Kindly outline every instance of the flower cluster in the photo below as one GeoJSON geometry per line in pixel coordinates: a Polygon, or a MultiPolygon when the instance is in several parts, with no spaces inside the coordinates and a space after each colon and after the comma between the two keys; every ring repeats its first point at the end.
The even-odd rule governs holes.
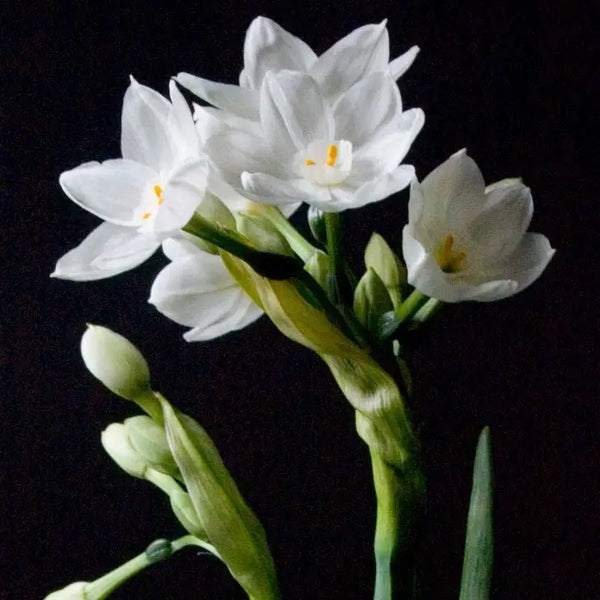
{"type": "Polygon", "coordinates": [[[463,151],[453,156],[419,183],[413,166],[402,163],[425,121],[422,109],[404,109],[396,80],[410,67],[419,50],[416,46],[390,62],[387,22],[359,27],[319,56],[307,45],[268,18],[259,17],[249,26],[244,46],[244,64],[238,86],[215,82],[181,72],[169,84],[170,101],[132,79],[123,101],[121,141],[122,158],[86,163],[61,175],[60,182],[65,193],[76,203],[104,220],[81,244],[60,259],[52,276],[74,280],[92,280],[113,276],[139,265],[161,247],[171,263],[156,277],[149,299],[165,316],[192,329],[184,335],[189,341],[210,339],[245,326],[257,319],[263,312],[244,292],[226,269],[218,253],[229,248],[192,228],[194,219],[218,235],[255,250],[280,254],[282,244],[305,263],[318,252],[285,221],[303,202],[321,213],[337,213],[379,201],[410,185],[409,222],[403,232],[403,252],[410,284],[425,295],[446,302],[499,299],[521,290],[541,274],[553,253],[545,236],[525,233],[533,210],[530,191],[518,180],[505,180],[486,188],[478,168],[463,151]],[[177,84],[204,101],[191,109],[177,84]]]}

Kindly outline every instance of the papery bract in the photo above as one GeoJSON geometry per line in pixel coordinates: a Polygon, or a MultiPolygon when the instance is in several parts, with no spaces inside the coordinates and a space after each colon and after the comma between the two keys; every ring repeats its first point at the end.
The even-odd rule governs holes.
{"type": "Polygon", "coordinates": [[[191,241],[184,239],[169,239],[164,242],[163,251],[172,262],[159,273],[153,284],[149,301],[163,314],[177,323],[193,328],[184,334],[186,341],[205,341],[245,327],[261,316],[262,312],[248,297],[231,276],[225,267],[220,256],[206,253],[191,241]]]}
{"type": "Polygon", "coordinates": [[[387,74],[375,73],[358,82],[340,97],[333,107],[329,106],[316,81],[307,74],[293,71],[271,72],[264,77],[261,91],[260,132],[232,126],[213,136],[207,142],[206,149],[225,180],[256,201],[283,206],[303,201],[328,212],[337,212],[378,201],[406,187],[414,175],[414,167],[400,164],[425,121],[421,109],[403,110],[399,92],[392,78],[387,74]]]}
{"type": "Polygon", "coordinates": [[[185,225],[204,196],[208,177],[208,160],[200,151],[199,140],[189,108],[173,81],[170,85],[171,103],[150,88],[140,85],[133,78],[123,100],[121,147],[123,158],[85,164],[61,174],[60,182],[65,192],[74,202],[106,221],[91,233],[82,243],[59,260],[52,276],[66,279],[89,280],[108,277],[133,268],[148,258],[160,245],[163,239],[185,225]]]}
{"type": "Polygon", "coordinates": [[[494,301],[514,294],[525,288],[541,275],[554,253],[547,238],[540,234],[526,233],[534,209],[530,190],[517,180],[504,180],[486,188],[481,173],[473,160],[462,149],[433,171],[420,183],[416,180],[412,183],[409,205],[409,222],[403,232],[403,252],[408,271],[408,282],[425,295],[447,302],[457,302],[465,300],[494,301]]]}
{"type": "Polygon", "coordinates": [[[340,40],[319,57],[306,43],[289,33],[275,22],[265,17],[257,17],[248,28],[244,45],[244,68],[241,73],[238,86],[211,81],[185,73],[178,73],[177,81],[201,98],[224,111],[246,119],[259,120],[260,90],[264,77],[268,71],[292,70],[307,73],[314,78],[327,101],[332,104],[357,81],[373,73],[388,72],[396,80],[410,67],[420,49],[414,46],[401,56],[389,62],[389,37],[385,20],[377,25],[366,25],[355,30],[340,40]]]}

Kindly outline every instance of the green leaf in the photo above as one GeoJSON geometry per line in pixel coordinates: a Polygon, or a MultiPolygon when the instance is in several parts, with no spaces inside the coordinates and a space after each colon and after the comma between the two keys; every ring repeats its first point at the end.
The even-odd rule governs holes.
{"type": "Polygon", "coordinates": [[[491,448],[489,428],[485,427],[480,435],[477,447],[473,475],[473,482],[468,517],[462,577],[459,600],[488,600],[490,595],[493,561],[493,526],[492,519],[493,497],[493,477],[491,448]]]}
{"type": "Polygon", "coordinates": [[[177,412],[164,398],[160,397],[169,446],[182,475],[203,531],[235,578],[252,600],[276,600],[279,596],[274,565],[262,526],[255,515],[245,502],[231,476],[224,465],[216,447],[204,429],[191,418],[177,412]]]}
{"type": "Polygon", "coordinates": [[[222,253],[224,263],[236,281],[266,313],[280,331],[289,338],[319,354],[329,367],[341,390],[350,403],[356,410],[356,424],[358,433],[369,446],[385,460],[394,466],[406,468],[416,460],[418,448],[399,389],[394,380],[374,359],[346,337],[327,318],[325,314],[307,302],[290,282],[270,280],[260,276],[242,261],[226,253],[222,253]]]}

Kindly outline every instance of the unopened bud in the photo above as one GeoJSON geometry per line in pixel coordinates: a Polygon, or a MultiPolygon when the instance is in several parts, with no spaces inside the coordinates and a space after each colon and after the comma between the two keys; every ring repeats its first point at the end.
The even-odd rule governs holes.
{"type": "Polygon", "coordinates": [[[327,277],[331,270],[329,257],[324,252],[316,251],[306,263],[304,268],[317,282],[323,290],[327,290],[327,277]]]}
{"type": "Polygon", "coordinates": [[[174,476],[178,474],[178,469],[169,448],[164,427],[157,424],[154,420],[144,414],[125,419],[124,424],[130,443],[133,448],[139,455],[150,463],[152,467],[165,473],[174,476]]]}
{"type": "Polygon", "coordinates": [[[309,206],[307,216],[309,227],[314,238],[319,242],[325,244],[327,239],[326,228],[324,214],[322,210],[313,206],[309,206]]]}
{"type": "Polygon", "coordinates": [[[89,583],[80,581],[68,585],[64,588],[53,592],[46,596],[44,600],[87,600],[87,597],[85,593],[85,588],[89,583]]]}
{"type": "Polygon", "coordinates": [[[101,433],[101,441],[104,448],[111,458],[127,473],[135,477],[143,479],[149,465],[145,458],[132,446],[127,430],[124,424],[120,423],[112,423],[101,433]]]}
{"type": "Polygon", "coordinates": [[[373,233],[366,247],[364,258],[366,267],[374,270],[386,287],[395,308],[402,301],[400,286],[406,282],[406,269],[399,259],[381,235],[373,233]]]}
{"type": "Polygon", "coordinates": [[[389,293],[381,279],[373,269],[369,268],[360,280],[355,290],[353,307],[356,317],[368,330],[373,331],[377,325],[379,316],[389,311],[393,308],[389,293]]]}
{"type": "Polygon", "coordinates": [[[275,227],[271,222],[257,215],[246,213],[239,213],[237,216],[237,230],[253,244],[258,250],[289,256],[295,256],[289,244],[283,236],[275,227]]]}
{"type": "Polygon", "coordinates": [[[186,531],[201,539],[206,539],[206,533],[201,524],[191,499],[190,495],[182,490],[177,490],[170,494],[171,507],[174,514],[186,531]]]}
{"type": "Polygon", "coordinates": [[[147,362],[137,348],[122,336],[105,327],[89,325],[81,340],[81,354],[88,370],[110,390],[117,395],[129,400],[135,400],[150,393],[150,375],[147,362]]]}

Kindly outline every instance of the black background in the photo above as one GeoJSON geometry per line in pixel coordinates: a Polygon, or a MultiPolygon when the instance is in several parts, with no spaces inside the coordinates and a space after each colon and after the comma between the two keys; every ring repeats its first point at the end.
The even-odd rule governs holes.
{"type": "MultiPolygon", "coordinates": [[[[169,77],[182,70],[233,83],[241,68],[244,31],[257,14],[269,16],[321,52],[355,27],[387,17],[393,58],[416,43],[423,51],[400,83],[405,105],[423,107],[427,123],[408,156],[421,178],[456,150],[466,146],[489,181],[520,174],[533,191],[536,210],[531,229],[548,235],[557,253],[543,277],[524,293],[496,304],[448,306],[416,347],[412,363],[416,392],[415,420],[422,439],[428,482],[428,518],[420,555],[422,598],[457,599],[473,452],[480,427],[491,425],[496,477],[494,598],[597,598],[595,549],[598,533],[596,476],[597,387],[598,222],[597,145],[586,151],[597,117],[594,95],[597,76],[598,2],[338,2],[310,0],[290,4],[225,0],[198,2],[12,3],[3,13],[4,64],[1,204],[2,250],[2,423],[0,598],[36,599],[74,580],[95,578],[141,551],[155,537],[180,535],[162,493],[118,470],[100,448],[99,433],[107,424],[135,413],[135,407],[109,394],[84,370],[77,346],[86,321],[107,325],[132,339],[149,358],[156,387],[179,407],[195,416],[210,432],[241,489],[266,526],[285,599],[370,598],[373,581],[371,550],[374,513],[367,451],[353,431],[353,414],[318,357],[284,339],[265,318],[245,330],[208,343],[185,344],[182,328],[166,320],[146,302],[153,277],[165,262],[160,253],[134,272],[96,283],[75,283],[48,279],[57,259],[82,240],[98,221],[65,198],[58,184],[58,174],[85,161],[119,157],[120,109],[129,74],[165,94],[169,77]]],[[[244,598],[219,561],[190,550],[143,573],[115,594],[114,598],[244,598]]],[[[377,228],[399,249],[407,197],[406,193],[346,217],[346,245],[357,264],[370,231],[377,228]]]]}

